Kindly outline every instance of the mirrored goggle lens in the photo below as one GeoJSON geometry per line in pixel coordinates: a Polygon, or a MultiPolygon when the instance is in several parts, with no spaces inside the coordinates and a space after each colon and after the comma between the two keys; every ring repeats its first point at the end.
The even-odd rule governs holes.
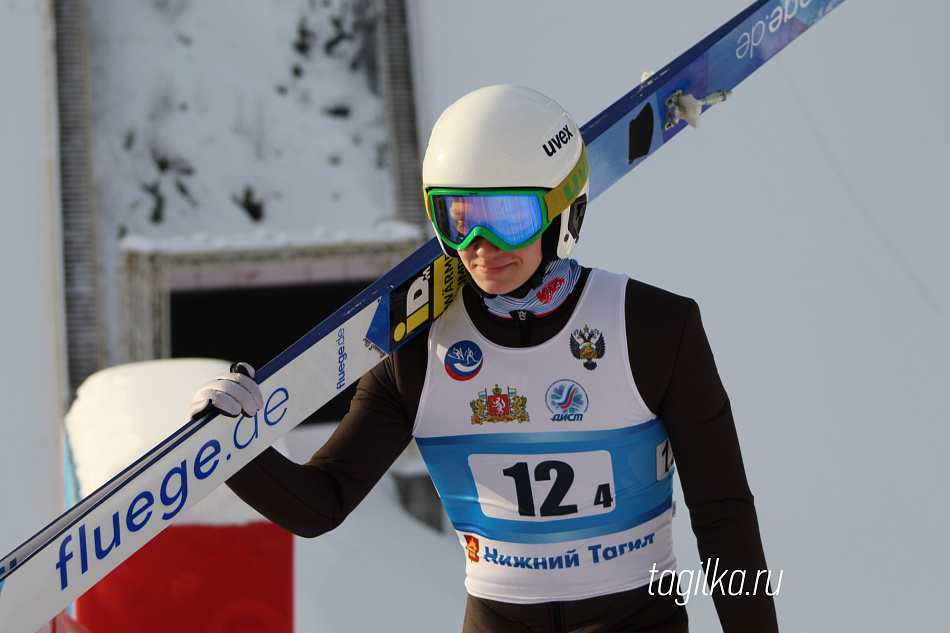
{"type": "Polygon", "coordinates": [[[520,245],[544,227],[544,210],[540,196],[535,194],[485,194],[471,195],[438,194],[432,193],[430,197],[434,219],[443,239],[456,246],[460,246],[475,227],[485,227],[501,240],[511,246],[520,245]]]}

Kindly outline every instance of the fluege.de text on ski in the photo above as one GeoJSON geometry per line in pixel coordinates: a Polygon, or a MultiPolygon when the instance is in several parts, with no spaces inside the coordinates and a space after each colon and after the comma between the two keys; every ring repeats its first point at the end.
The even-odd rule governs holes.
{"type": "Polygon", "coordinates": [[[55,566],[59,573],[61,590],[67,589],[72,573],[86,574],[97,561],[101,561],[122,545],[123,535],[129,536],[143,529],[159,516],[165,522],[171,521],[186,507],[189,489],[189,474],[199,481],[210,478],[223,459],[228,462],[232,457],[230,450],[242,451],[259,439],[260,424],[275,427],[285,416],[290,395],[286,388],[278,387],[267,397],[264,407],[251,418],[238,417],[230,437],[231,448],[224,448],[218,439],[209,439],[195,452],[193,458],[183,460],[165,473],[157,490],[145,489],[135,495],[124,510],[114,512],[106,525],[81,524],[64,535],[59,542],[58,559],[55,566]]]}

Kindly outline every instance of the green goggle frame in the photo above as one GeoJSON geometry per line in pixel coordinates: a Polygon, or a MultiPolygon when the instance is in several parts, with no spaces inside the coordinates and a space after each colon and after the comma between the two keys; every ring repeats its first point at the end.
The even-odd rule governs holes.
{"type": "Polygon", "coordinates": [[[465,250],[478,236],[486,239],[498,248],[509,252],[523,248],[533,243],[564,210],[568,209],[587,183],[589,171],[586,150],[582,145],[581,156],[568,176],[557,186],[549,190],[541,188],[494,188],[466,189],[435,187],[424,189],[427,214],[442,242],[456,251],[465,250]]]}

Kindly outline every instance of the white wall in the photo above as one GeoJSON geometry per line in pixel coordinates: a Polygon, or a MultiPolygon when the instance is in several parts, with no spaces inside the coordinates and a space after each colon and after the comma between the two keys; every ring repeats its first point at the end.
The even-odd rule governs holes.
{"type": "Polygon", "coordinates": [[[5,555],[55,518],[62,511],[62,462],[60,448],[60,428],[65,399],[65,359],[59,195],[55,89],[55,61],[51,0],[9,0],[0,7],[0,86],[4,86],[0,107],[0,280],[0,504],[0,556],[5,555]]]}

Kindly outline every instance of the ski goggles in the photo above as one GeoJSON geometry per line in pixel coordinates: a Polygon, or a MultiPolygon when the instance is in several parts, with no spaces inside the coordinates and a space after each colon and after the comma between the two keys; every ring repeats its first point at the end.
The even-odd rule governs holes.
{"type": "Polygon", "coordinates": [[[509,252],[523,248],[535,241],[560,213],[570,205],[586,184],[588,168],[585,150],[574,169],[562,183],[550,190],[539,188],[500,188],[484,189],[432,188],[426,190],[425,195],[427,213],[442,241],[455,250],[463,250],[477,237],[485,238],[498,248],[509,252]]]}

